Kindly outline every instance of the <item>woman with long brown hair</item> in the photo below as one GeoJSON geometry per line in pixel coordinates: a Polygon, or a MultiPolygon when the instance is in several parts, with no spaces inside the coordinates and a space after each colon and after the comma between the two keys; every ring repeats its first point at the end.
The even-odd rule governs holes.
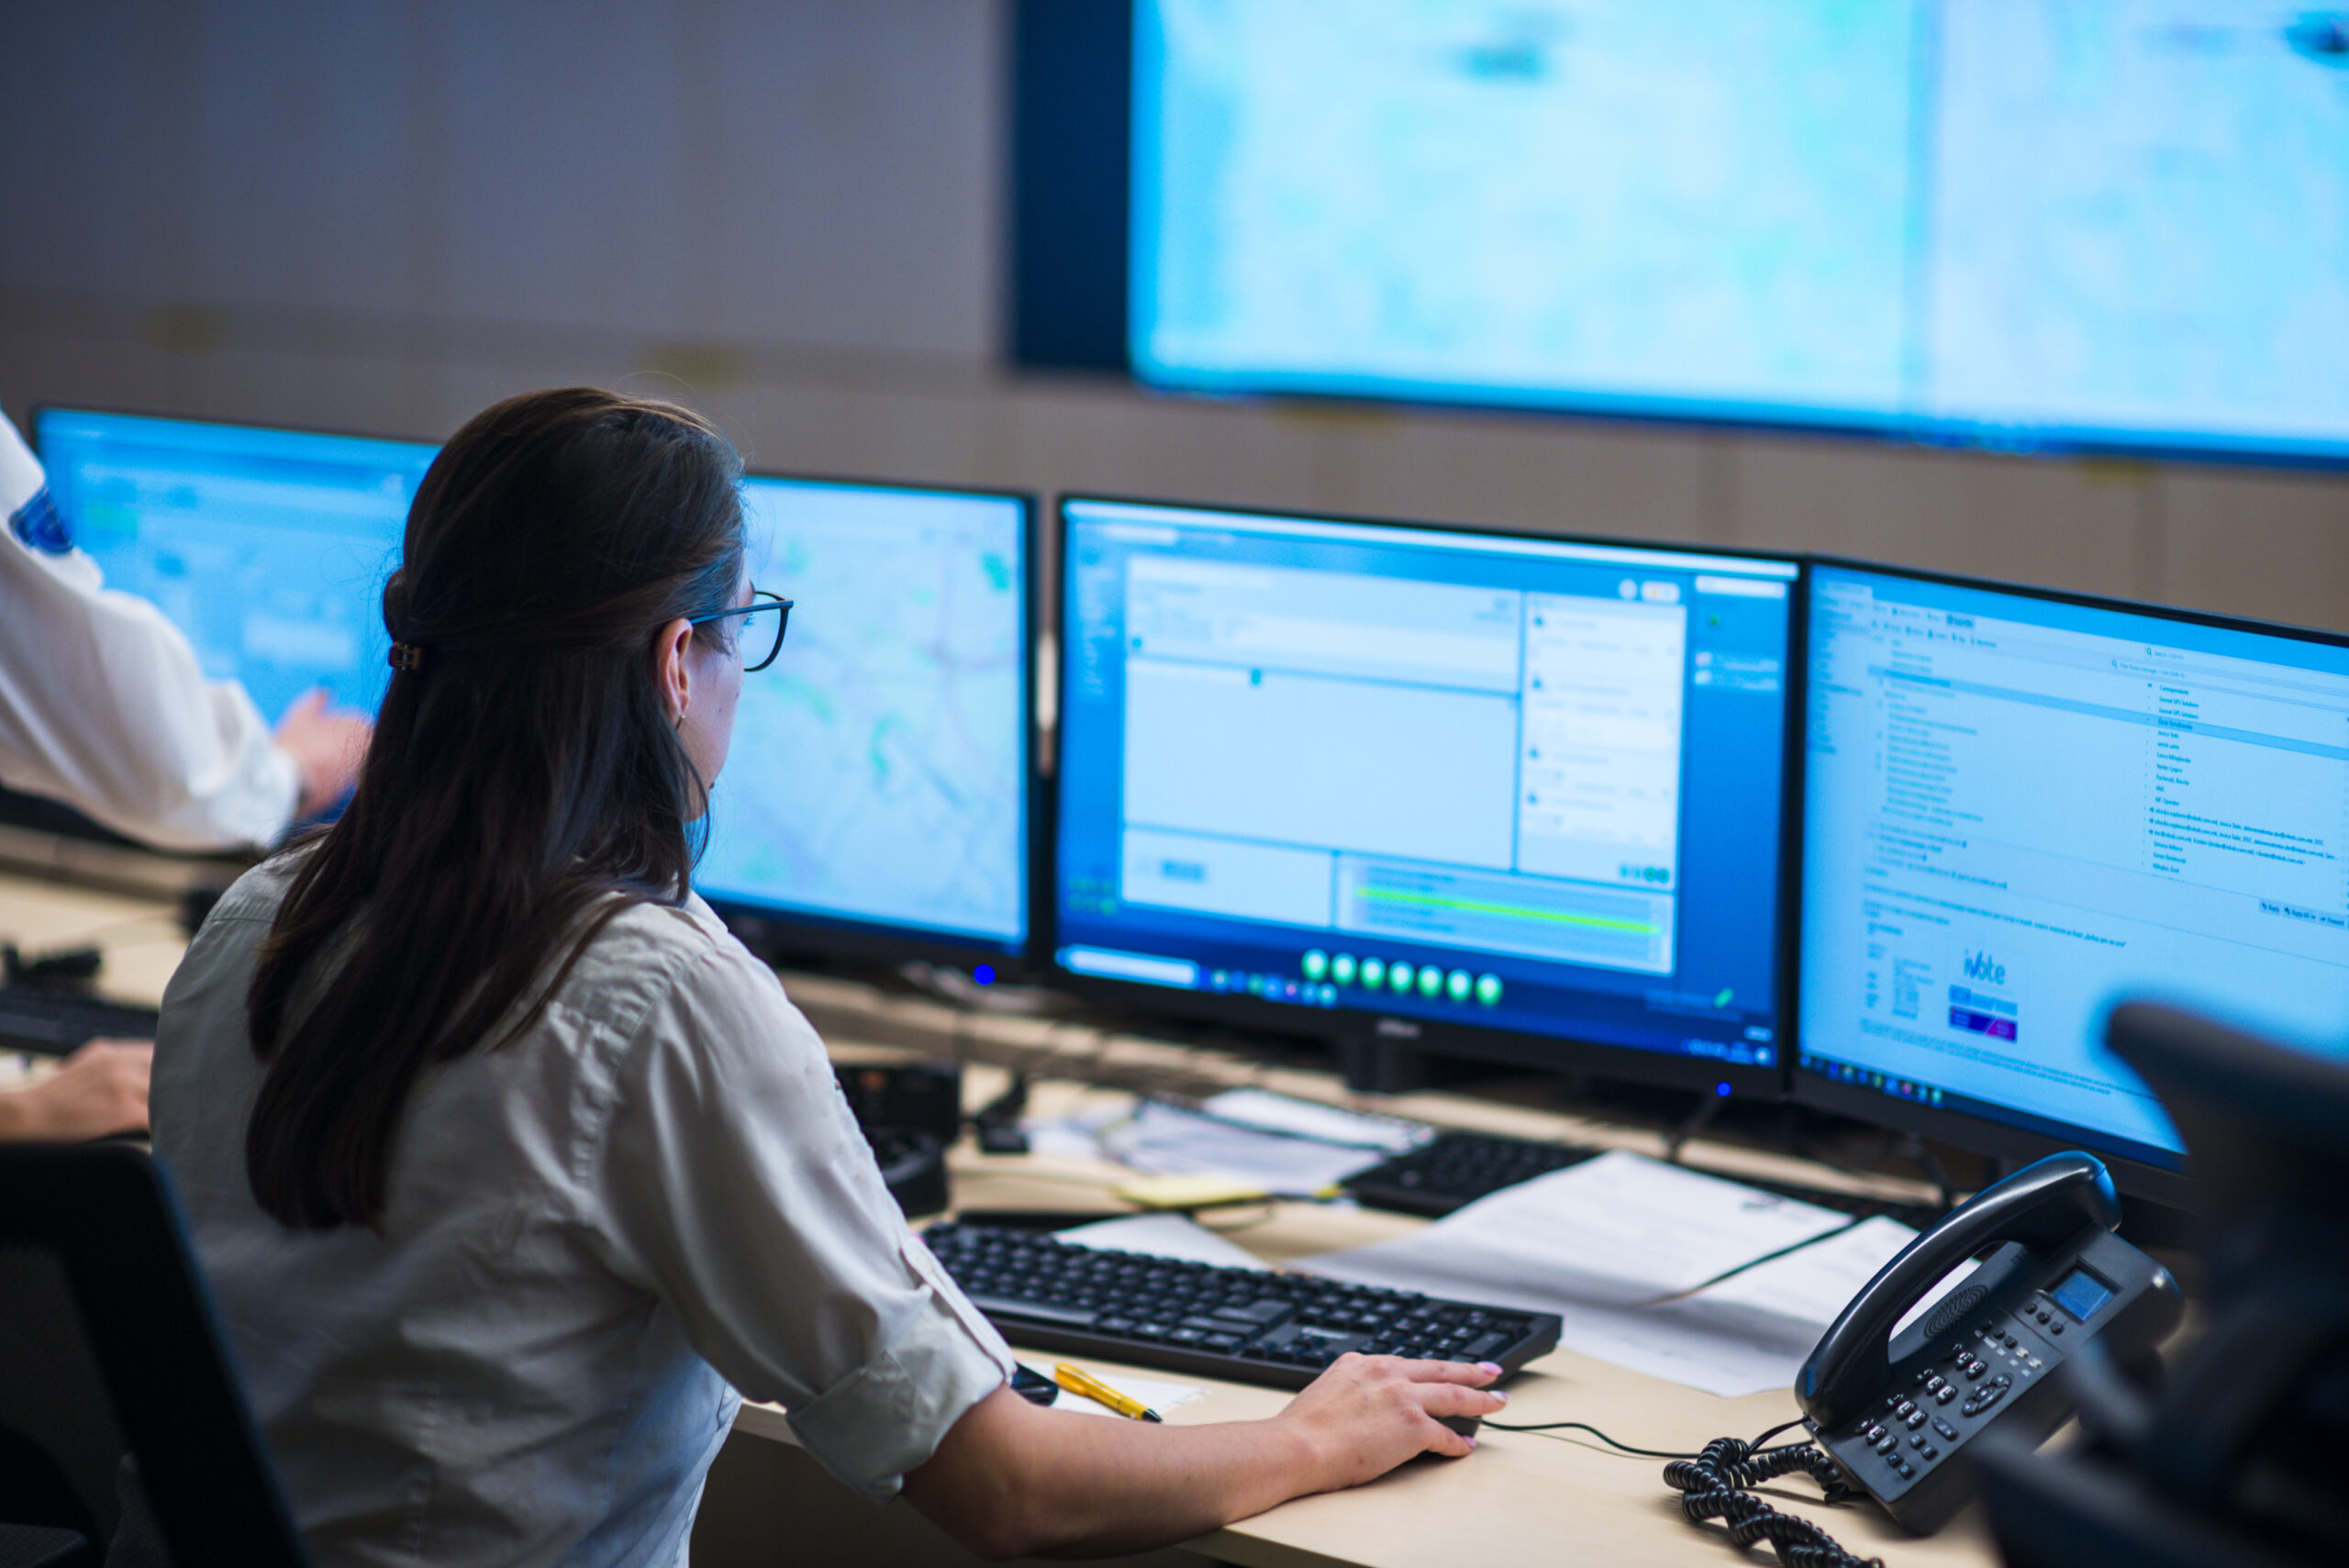
{"type": "Polygon", "coordinates": [[[1473,1445],[1435,1419],[1499,1407],[1478,1368],[1348,1356],[1272,1420],[1182,1429],[1097,1421],[1031,1407],[1006,1387],[1009,1352],[897,1216],[812,1032],[776,983],[688,889],[698,825],[723,765],[744,668],[774,656],[788,606],[748,584],[735,454],[704,420],[672,406],[576,388],[511,398],[477,417],[440,452],[418,492],[384,605],[395,667],[351,805],[331,829],[248,874],[213,911],[165,997],[152,1105],[157,1146],[177,1175],[243,1376],[313,1552],[322,1563],[630,1563],[682,1562],[702,1482],[742,1396],[781,1401],[813,1457],[862,1495],[907,1497],[960,1540],[991,1555],[1129,1551],[1196,1535],[1299,1494],[1360,1483],[1423,1451],[1463,1455],[1473,1445]]]}

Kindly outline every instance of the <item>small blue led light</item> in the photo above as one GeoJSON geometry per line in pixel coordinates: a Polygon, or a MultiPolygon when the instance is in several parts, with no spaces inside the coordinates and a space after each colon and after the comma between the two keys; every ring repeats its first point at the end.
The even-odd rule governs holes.
{"type": "MultiPolygon", "coordinates": [[[[992,985],[997,976],[992,965],[982,963],[975,966],[972,973],[974,983],[981,986],[992,985]]],[[[1722,1092],[1727,1093],[1727,1085],[1722,1085],[1722,1092]]]]}
{"type": "Polygon", "coordinates": [[[1732,1092],[1731,1085],[1727,1081],[1716,1083],[1715,1091],[1716,1095],[1720,1097],[1730,1097],[1732,1092]]]}

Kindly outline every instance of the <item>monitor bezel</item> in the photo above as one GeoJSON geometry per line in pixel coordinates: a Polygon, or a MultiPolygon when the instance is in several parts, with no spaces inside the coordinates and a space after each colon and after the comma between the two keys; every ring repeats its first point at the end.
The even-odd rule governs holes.
{"type": "Polygon", "coordinates": [[[1061,570],[1053,610],[1054,676],[1063,702],[1055,710],[1063,727],[1072,647],[1067,620],[1073,606],[1069,555],[1072,504],[1135,506],[1279,521],[1413,530],[1443,535],[1763,561],[1791,566],[1781,760],[1775,975],[1774,1065],[1742,1064],[1564,1035],[1550,1035],[1350,1008],[1308,1008],[1243,995],[1183,989],[1074,972],[1061,963],[1058,896],[1060,779],[1056,773],[1051,793],[1051,877],[1044,900],[1052,920],[1042,956],[1054,985],[1124,1012],[1172,1018],[1317,1040],[1335,1048],[1382,1047],[1518,1068],[1706,1092],[1726,1083],[1735,1099],[1783,1099],[1792,1049],[1796,969],[1788,934],[1799,848],[1790,810],[1804,693],[1796,657],[1803,643],[1809,558],[1797,553],[1701,543],[1617,538],[1332,512],[1312,512],[1088,491],[1054,494],[1054,545],[1061,570]]]}
{"type": "MultiPolygon", "coordinates": [[[[2104,1162],[2123,1193],[2176,1207],[2190,1206],[2194,1192],[2189,1162],[2180,1154],[2174,1165],[2143,1155],[2143,1145],[2076,1127],[2069,1138],[1991,1117],[1919,1103],[1866,1087],[1841,1083],[1802,1063],[1808,1049],[1799,989],[1794,995],[1794,1045],[1787,1056],[1791,1097],[1799,1104],[1963,1148],[2010,1163],[2027,1162],[2061,1151],[2085,1150],[2104,1162]]],[[[1818,569],[1849,571],[2254,634],[2349,649],[2349,634],[2059,588],[1976,577],[1838,556],[1811,555],[1805,591],[1811,591],[1818,569]]],[[[1806,924],[1804,865],[1798,864],[1794,924],[1798,943],[1806,924]]],[[[1808,725],[1798,734],[1803,773],[1807,779],[1808,725]]],[[[1796,821],[1798,846],[1808,845],[1806,810],[1796,821]]],[[[1813,653],[1805,628],[1804,663],[1807,674],[1813,653]]]]}
{"type": "Polygon", "coordinates": [[[1005,943],[962,933],[853,918],[704,894],[700,895],[758,956],[779,967],[883,967],[907,962],[940,962],[972,971],[985,964],[1004,979],[1033,977],[1049,950],[1045,919],[1051,861],[1043,814],[1046,795],[1037,688],[1043,575],[1041,555],[1040,498],[1036,493],[1019,489],[889,480],[822,473],[745,468],[743,480],[1010,501],[1019,506],[1022,594],[1020,680],[1021,808],[1028,829],[1021,860],[1026,911],[1025,937],[1017,943],[1005,943]]]}

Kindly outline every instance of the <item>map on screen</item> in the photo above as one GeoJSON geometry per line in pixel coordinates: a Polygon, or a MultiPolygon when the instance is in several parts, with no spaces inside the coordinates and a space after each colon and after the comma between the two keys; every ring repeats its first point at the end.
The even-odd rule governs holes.
{"type": "Polygon", "coordinates": [[[1149,0],[1135,25],[1130,354],[1144,377],[1174,385],[1402,395],[1864,427],[2012,444],[2076,440],[2349,454],[2349,11],[2228,0],[1802,0],[1757,6],[1736,0],[1149,0]]]}
{"type": "Polygon", "coordinates": [[[745,676],[729,758],[713,797],[710,841],[694,880],[706,898],[758,912],[944,936],[1009,950],[1025,942],[1028,907],[1025,502],[1014,497],[754,478],[744,484],[755,584],[794,600],[787,638],[774,665],[745,676]]]}

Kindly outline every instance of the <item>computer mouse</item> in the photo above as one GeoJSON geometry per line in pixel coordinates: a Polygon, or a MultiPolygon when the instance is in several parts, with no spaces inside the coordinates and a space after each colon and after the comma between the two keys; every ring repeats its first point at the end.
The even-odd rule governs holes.
{"type": "Polygon", "coordinates": [[[1482,1417],[1475,1415],[1454,1415],[1436,1418],[1440,1424],[1464,1437],[1474,1438],[1481,1423],[1482,1417]]]}

